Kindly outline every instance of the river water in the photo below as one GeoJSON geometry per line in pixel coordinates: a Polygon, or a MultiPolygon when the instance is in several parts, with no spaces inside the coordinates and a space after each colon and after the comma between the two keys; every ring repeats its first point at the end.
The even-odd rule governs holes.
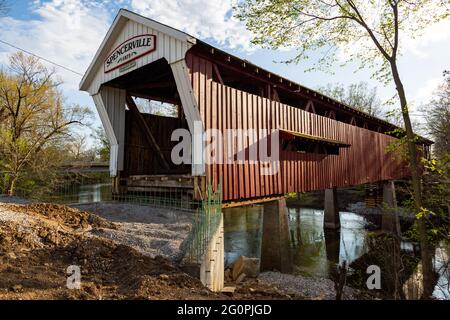
{"type": "MultiPolygon", "coordinates": [[[[372,253],[373,248],[370,244],[376,231],[369,231],[374,229],[373,219],[350,212],[340,212],[341,226],[341,232],[324,232],[323,225],[323,210],[306,208],[288,207],[290,246],[292,253],[292,269],[294,274],[300,274],[306,276],[330,277],[334,266],[338,263],[346,262],[351,267],[353,262],[359,260],[372,253]]],[[[241,255],[260,258],[262,229],[263,206],[248,206],[225,209],[224,214],[225,248],[225,264],[230,265],[241,255]]],[[[448,269],[444,268],[449,256],[448,246],[443,246],[436,249],[435,265],[439,275],[434,294],[437,299],[450,299],[449,280],[448,269]]],[[[404,283],[403,292],[410,298],[416,298],[415,294],[408,294],[411,290],[406,285],[418,285],[420,281],[420,263],[418,263],[409,280],[404,283]]],[[[414,245],[408,242],[402,242],[400,246],[403,254],[414,256],[414,245]]],[[[386,252],[380,253],[385,256],[390,254],[386,252]]]]}

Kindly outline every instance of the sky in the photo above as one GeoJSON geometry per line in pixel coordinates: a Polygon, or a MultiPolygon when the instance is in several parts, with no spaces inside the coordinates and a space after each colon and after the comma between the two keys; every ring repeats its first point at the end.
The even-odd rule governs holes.
{"type": "MultiPolygon", "coordinates": [[[[392,85],[385,86],[370,78],[371,69],[364,69],[356,72],[356,64],[343,67],[338,63],[331,69],[331,73],[316,72],[304,72],[312,65],[308,62],[302,62],[296,65],[286,65],[278,62],[293,56],[295,52],[286,49],[276,51],[259,48],[251,45],[252,34],[246,29],[244,24],[233,17],[232,0],[163,0],[47,0],[10,0],[10,9],[6,16],[0,17],[0,40],[6,41],[78,72],[83,75],[119,9],[125,8],[184,31],[228,52],[310,88],[316,88],[331,83],[340,83],[346,85],[363,81],[377,87],[380,98],[384,101],[392,97],[396,88],[392,85]]],[[[412,115],[415,121],[422,121],[422,115],[416,108],[430,100],[435,89],[443,81],[442,72],[450,69],[450,18],[424,30],[424,37],[405,40],[403,53],[399,61],[400,71],[412,109],[412,115]]],[[[78,88],[81,76],[56,67],[57,75],[63,83],[61,88],[69,103],[89,106],[95,114],[94,126],[100,124],[92,100],[86,92],[80,92],[78,88]]],[[[0,65],[6,66],[9,55],[17,50],[0,43],[0,65]]],[[[310,55],[314,61],[314,52],[310,55]]]]}

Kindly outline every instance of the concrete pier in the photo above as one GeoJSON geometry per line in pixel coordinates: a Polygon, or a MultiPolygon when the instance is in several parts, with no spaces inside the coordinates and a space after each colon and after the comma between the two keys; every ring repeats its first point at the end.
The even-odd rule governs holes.
{"type": "Polygon", "coordinates": [[[325,190],[324,209],[324,229],[340,229],[340,220],[338,207],[337,200],[337,191],[338,190],[335,188],[325,190]]]}
{"type": "Polygon", "coordinates": [[[207,250],[204,258],[200,266],[200,279],[203,284],[212,291],[219,292],[223,289],[224,285],[224,236],[223,215],[222,215],[219,226],[214,234],[211,239],[207,250]]]}
{"type": "Polygon", "coordinates": [[[281,272],[287,273],[292,270],[292,255],[289,237],[288,212],[287,211],[285,198],[278,200],[269,202],[264,204],[263,221],[263,231],[261,249],[261,271],[277,270],[281,272]]]}
{"type": "Polygon", "coordinates": [[[396,212],[397,206],[394,181],[387,181],[383,183],[383,207],[381,227],[382,231],[393,233],[398,233],[397,227],[398,225],[398,216],[396,212]]]}

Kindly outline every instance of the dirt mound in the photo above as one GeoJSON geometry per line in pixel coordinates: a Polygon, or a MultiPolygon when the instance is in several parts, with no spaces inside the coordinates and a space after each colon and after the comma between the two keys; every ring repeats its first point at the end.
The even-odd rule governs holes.
{"type": "Polygon", "coordinates": [[[92,214],[75,209],[60,205],[46,204],[17,205],[9,204],[4,204],[0,206],[0,252],[19,251],[26,251],[39,248],[59,246],[63,246],[77,239],[88,236],[87,232],[98,229],[107,228],[115,228],[114,224],[104,219],[92,214]]]}
{"type": "Polygon", "coordinates": [[[96,215],[73,208],[62,205],[42,203],[34,203],[36,204],[20,205],[6,205],[4,206],[13,210],[31,215],[39,215],[65,226],[74,230],[85,230],[93,227],[98,228],[114,228],[114,224],[96,215]]]}
{"type": "MultiPolygon", "coordinates": [[[[62,206],[44,204],[26,205],[0,205],[0,299],[229,299],[226,295],[213,293],[204,287],[199,280],[190,276],[169,260],[161,257],[152,258],[128,246],[97,236],[90,230],[112,225],[111,223],[92,214],[62,206]],[[81,289],[69,289],[66,285],[68,279],[67,268],[74,265],[79,266],[81,274],[81,289]]],[[[237,291],[233,297],[237,299],[268,298],[287,299],[286,295],[275,290],[268,290],[257,283],[253,283],[237,291]]]]}
{"type": "Polygon", "coordinates": [[[115,226],[113,224],[92,214],[63,206],[44,204],[32,205],[0,205],[0,299],[118,299],[150,298],[154,299],[213,298],[220,297],[204,288],[200,281],[187,275],[165,258],[151,258],[130,247],[93,235],[92,229],[115,226]],[[67,274],[67,267],[73,265],[80,266],[82,287],[79,291],[66,288],[67,274]]]}

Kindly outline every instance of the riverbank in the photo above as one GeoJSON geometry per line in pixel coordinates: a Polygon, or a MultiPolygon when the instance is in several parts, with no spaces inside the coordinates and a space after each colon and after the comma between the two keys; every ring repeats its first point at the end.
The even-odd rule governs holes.
{"type": "Polygon", "coordinates": [[[258,281],[247,281],[237,286],[233,294],[214,293],[205,288],[199,280],[184,272],[175,262],[161,256],[152,257],[129,246],[97,235],[106,232],[116,232],[120,227],[117,223],[88,212],[62,206],[49,204],[39,204],[21,205],[0,203],[0,299],[303,299],[300,295],[287,296],[284,292],[274,287],[258,281]],[[66,272],[69,266],[76,266],[80,268],[81,276],[81,288],[70,289],[67,286],[68,276],[66,272]]]}
{"type": "MultiPolygon", "coordinates": [[[[299,294],[303,295],[306,299],[323,300],[336,300],[336,292],[334,288],[334,283],[331,279],[316,277],[307,277],[299,275],[285,274],[277,272],[264,272],[259,275],[258,279],[267,284],[272,285],[285,292],[292,295],[299,294]]],[[[354,300],[363,298],[363,293],[359,290],[352,288],[348,286],[344,286],[342,300],[354,300]]]]}

